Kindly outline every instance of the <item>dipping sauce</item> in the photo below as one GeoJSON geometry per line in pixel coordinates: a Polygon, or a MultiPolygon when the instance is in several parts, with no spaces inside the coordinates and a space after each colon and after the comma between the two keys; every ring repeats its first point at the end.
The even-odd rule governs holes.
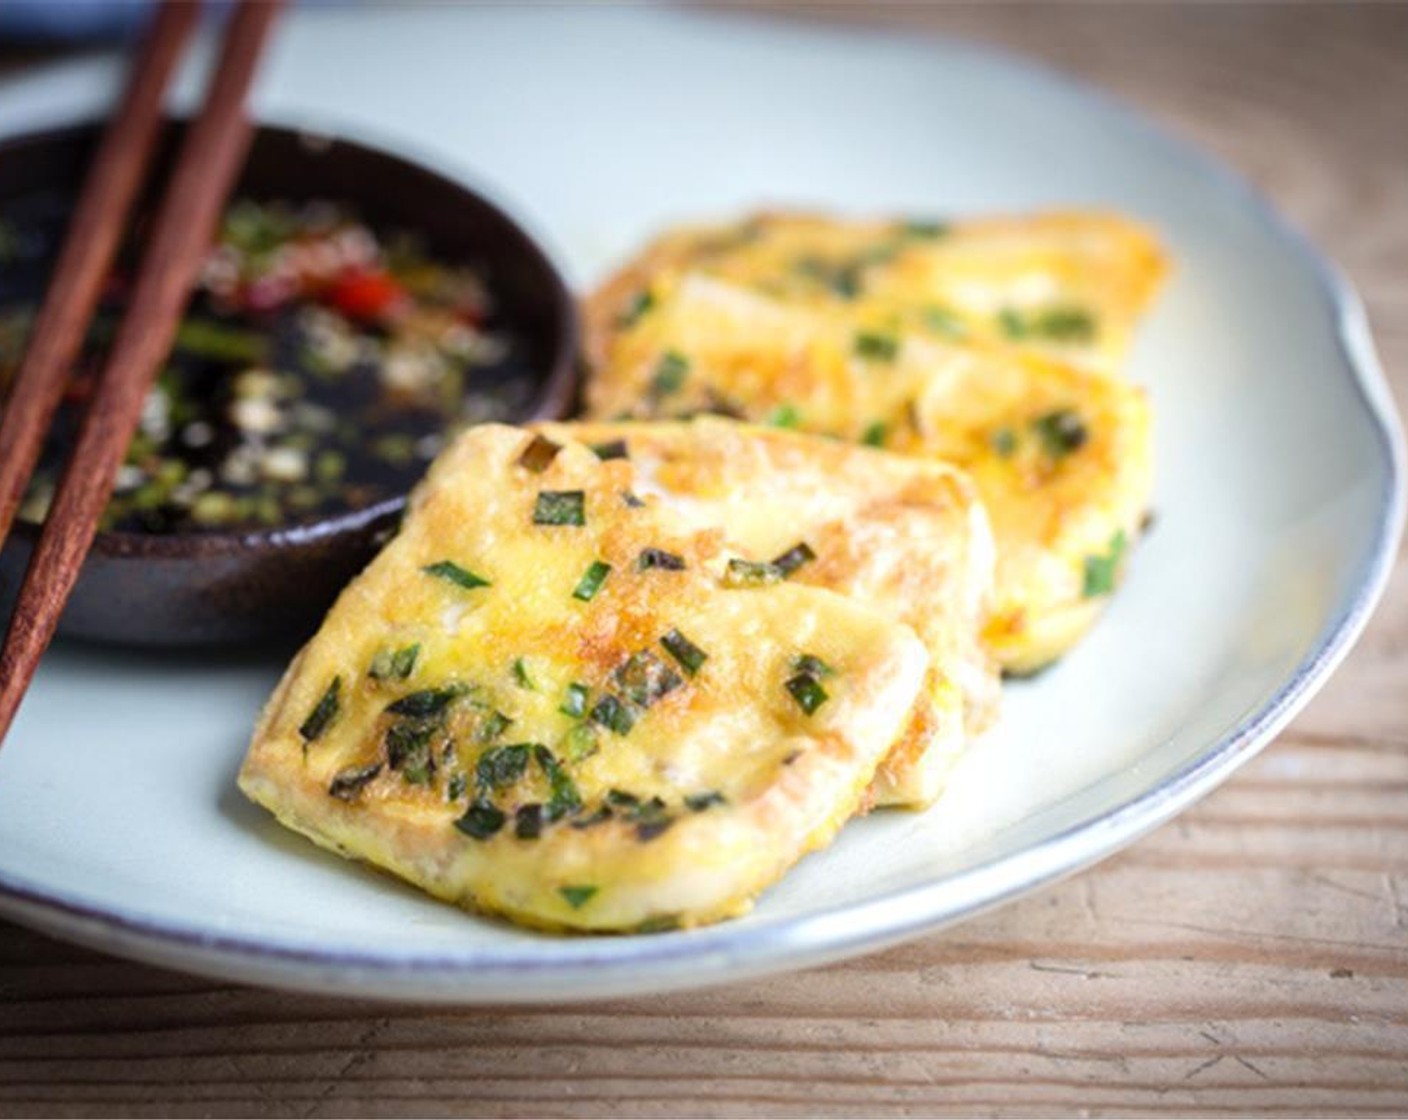
{"type": "MultiPolygon", "coordinates": [[[[246,199],[231,204],[183,321],[173,351],[150,393],[100,528],[145,533],[261,530],[365,507],[407,492],[448,437],[466,424],[514,418],[529,403],[535,383],[515,338],[496,321],[494,299],[483,274],[470,265],[441,262],[408,230],[374,230],[346,208],[330,202],[257,202],[246,199]]],[[[65,198],[36,194],[0,208],[0,393],[12,380],[69,212],[65,198]]],[[[126,258],[116,270],[19,516],[33,522],[43,521],[109,342],[136,262],[126,258]]]]}

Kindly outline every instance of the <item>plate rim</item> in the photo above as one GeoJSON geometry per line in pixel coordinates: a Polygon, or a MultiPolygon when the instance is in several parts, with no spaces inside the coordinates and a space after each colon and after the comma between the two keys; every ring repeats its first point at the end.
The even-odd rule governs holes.
{"type": "MultiPolygon", "coordinates": [[[[1154,785],[1039,841],[925,883],[815,913],[771,918],[742,927],[730,923],[648,937],[563,939],[556,954],[544,959],[537,947],[441,949],[406,952],[319,948],[298,939],[215,932],[208,927],[93,903],[0,869],[0,915],[92,946],[160,964],[289,989],[449,1003],[542,1002],[611,997],[638,991],[695,987],[814,965],[870,951],[949,925],[1083,870],[1159,826],[1224,780],[1268,743],[1307,703],[1353,647],[1387,586],[1403,530],[1405,510],[1405,442],[1361,298],[1342,272],[1244,176],[1104,90],[1045,63],[1003,48],[942,35],[907,41],[891,29],[864,29],[874,37],[976,55],[1019,79],[1071,94],[1196,174],[1292,249],[1314,278],[1333,320],[1334,339],[1388,468],[1380,481],[1372,545],[1357,564],[1350,601],[1327,621],[1274,693],[1194,757],[1154,785]],[[515,986],[536,977],[572,979],[580,991],[515,986]]],[[[476,184],[449,160],[430,158],[414,144],[385,146],[446,175],[476,184]]],[[[84,63],[62,61],[2,84],[7,89],[84,63]]],[[[263,112],[260,119],[299,127],[285,115],[263,112]]]]}

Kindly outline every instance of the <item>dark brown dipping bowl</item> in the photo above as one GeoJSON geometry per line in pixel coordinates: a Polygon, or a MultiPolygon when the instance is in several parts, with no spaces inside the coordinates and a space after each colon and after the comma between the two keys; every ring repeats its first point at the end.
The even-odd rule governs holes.
{"type": "MultiPolygon", "coordinates": [[[[155,535],[99,532],[60,622],[60,635],[139,646],[204,646],[308,635],[344,584],[368,562],[395,524],[405,503],[404,496],[340,515],[258,532],[155,535]]],[[[504,211],[468,187],[392,155],[347,140],[267,126],[258,129],[236,194],[259,199],[330,199],[349,203],[372,228],[400,227],[422,233],[435,257],[481,266],[497,305],[497,320],[529,349],[527,364],[538,378],[535,395],[518,421],[561,417],[570,409],[575,391],[576,320],[573,300],[559,273],[533,239],[504,211]]],[[[35,134],[0,142],[0,200],[52,189],[75,194],[98,138],[97,124],[35,134]]],[[[0,602],[8,614],[38,532],[34,526],[20,521],[0,554],[0,602]]],[[[184,125],[168,124],[152,183],[161,184],[184,125]]]]}

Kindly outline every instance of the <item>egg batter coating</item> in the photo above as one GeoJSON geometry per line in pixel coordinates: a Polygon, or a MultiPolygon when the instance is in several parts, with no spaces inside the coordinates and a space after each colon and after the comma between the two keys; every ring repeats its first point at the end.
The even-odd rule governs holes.
{"type": "Polygon", "coordinates": [[[906,722],[924,683],[930,657],[913,630],[831,592],[785,580],[735,588],[722,579],[728,560],[719,531],[693,532],[636,491],[636,471],[628,460],[602,460],[590,448],[495,424],[472,429],[446,450],[415,493],[400,533],[342,594],[319,631],[293,663],[264,711],[238,780],[243,791],[289,826],[328,848],[387,869],[445,900],[542,928],[616,932],[688,926],[737,915],[805,853],[825,844],[852,813],[906,722]]]}
{"type": "Polygon", "coordinates": [[[593,364],[603,365],[621,320],[653,296],[665,296],[682,275],[700,273],[803,307],[841,312],[946,339],[1000,342],[1095,368],[1117,370],[1125,360],[1135,324],[1151,302],[1169,269],[1166,254],[1147,228],[1119,214],[1071,210],[1015,217],[976,218],[952,223],[894,219],[840,219],[826,215],[784,212],[762,213],[731,224],[679,228],[655,240],[601,287],[588,302],[587,353],[593,364]]]}
{"type": "Polygon", "coordinates": [[[580,441],[634,464],[638,492],[656,497],[693,529],[723,528],[729,552],[753,561],[785,566],[792,581],[832,589],[913,627],[932,655],[929,679],[907,729],[878,771],[871,791],[875,806],[925,807],[939,796],[948,772],[969,739],[995,720],[999,689],[995,663],[982,644],[993,580],[993,548],[987,518],[967,475],[943,463],[897,455],[799,433],[704,416],[684,422],[556,423],[538,427],[552,439],[580,441]]]}
{"type": "Polygon", "coordinates": [[[587,389],[589,415],[601,419],[678,417],[713,411],[950,462],[971,474],[988,511],[998,549],[995,600],[987,633],[988,645],[1006,671],[1031,673],[1059,657],[1084,633],[1114,589],[1147,510],[1152,468],[1149,410],[1142,390],[1119,379],[1026,349],[971,338],[960,342],[896,319],[795,302],[700,271],[664,275],[650,286],[651,300],[605,332],[599,318],[588,327],[599,342],[587,389]]]}

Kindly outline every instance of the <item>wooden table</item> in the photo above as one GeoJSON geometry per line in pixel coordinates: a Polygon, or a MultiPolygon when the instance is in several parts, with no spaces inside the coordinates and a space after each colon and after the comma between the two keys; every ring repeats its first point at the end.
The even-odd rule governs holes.
{"type": "MultiPolygon", "coordinates": [[[[0,1113],[617,1115],[852,1115],[1145,1113],[1404,1114],[1408,1098],[1408,583],[1399,578],[1354,655],[1290,731],[1208,801],[1096,870],[957,929],[841,966],[701,993],[550,1010],[438,1011],[276,994],[220,984],[102,957],[0,923],[0,1113]]],[[[911,7],[865,14],[829,7],[824,18],[879,18],[997,41],[1046,59],[1115,91],[1249,175],[1344,266],[1366,296],[1385,363],[1401,392],[1408,384],[1408,6],[1072,8],[911,7]]]]}

